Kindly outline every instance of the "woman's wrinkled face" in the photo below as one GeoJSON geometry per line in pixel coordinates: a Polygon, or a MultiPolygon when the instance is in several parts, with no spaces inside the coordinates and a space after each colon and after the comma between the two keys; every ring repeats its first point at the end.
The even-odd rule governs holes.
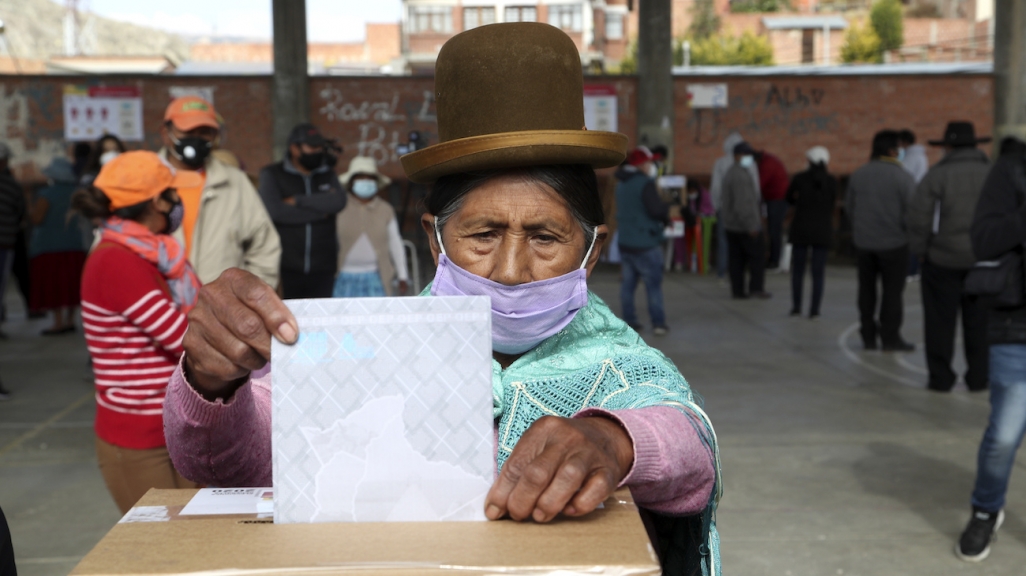
{"type": "MultiPolygon", "coordinates": [[[[554,278],[579,269],[591,243],[563,200],[553,189],[544,183],[529,181],[514,175],[505,175],[489,180],[466,195],[460,209],[443,225],[441,234],[447,257],[456,265],[472,273],[504,285],[515,285],[554,278]]],[[[598,239],[587,264],[589,275],[596,262],[609,229],[604,224],[598,227],[598,239]]],[[[433,216],[425,213],[422,222],[431,240],[431,247],[436,264],[441,253],[435,240],[433,216]]]]}

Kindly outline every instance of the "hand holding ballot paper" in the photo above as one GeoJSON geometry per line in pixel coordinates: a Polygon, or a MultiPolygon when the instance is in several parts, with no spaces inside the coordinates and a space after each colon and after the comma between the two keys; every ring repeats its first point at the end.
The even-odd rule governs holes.
{"type": "MultiPolygon", "coordinates": [[[[484,508],[489,519],[497,519],[506,515],[518,520],[532,518],[537,521],[548,521],[560,513],[579,515],[590,512],[615,489],[630,467],[633,456],[630,438],[615,421],[604,418],[571,419],[544,417],[524,435],[488,494],[484,508]]],[[[264,367],[270,357],[272,336],[287,345],[281,334],[291,329],[299,335],[299,323],[289,307],[264,283],[254,276],[235,270],[205,287],[186,337],[185,374],[196,390],[206,399],[228,400],[249,373],[264,367]]],[[[320,341],[295,347],[291,360],[330,367],[337,365],[312,356],[329,354],[326,342],[322,351],[311,351],[320,341]]],[[[341,338],[337,350],[330,353],[336,358],[343,356],[348,364],[365,352],[346,348],[341,338]]],[[[486,419],[487,458],[491,461],[492,447],[491,421],[486,419]]],[[[491,398],[490,382],[485,380],[481,391],[489,402],[491,398]]],[[[485,378],[491,378],[491,360],[487,359],[485,378]]],[[[278,494],[288,494],[286,487],[279,487],[278,494]]],[[[316,403],[327,402],[329,398],[318,397],[316,403]]],[[[489,403],[486,414],[492,413],[489,403]]]]}
{"type": "Polygon", "coordinates": [[[536,23],[507,23],[468,30],[447,41],[435,64],[439,143],[405,154],[401,160],[408,179],[430,187],[421,221],[437,269],[429,289],[419,297],[280,301],[273,289],[251,275],[234,269],[202,288],[184,343],[184,361],[169,382],[163,411],[167,445],[176,469],[191,480],[221,487],[274,486],[275,522],[454,520],[511,518],[547,522],[560,515],[586,516],[622,485],[645,510],[691,521],[697,544],[681,553],[718,575],[718,537],[713,519],[720,493],[718,448],[711,422],[677,367],[619,318],[586,285],[609,236],[594,170],[623,162],[628,139],[620,134],[584,129],[580,57],[574,43],[559,29],[536,23]]]}

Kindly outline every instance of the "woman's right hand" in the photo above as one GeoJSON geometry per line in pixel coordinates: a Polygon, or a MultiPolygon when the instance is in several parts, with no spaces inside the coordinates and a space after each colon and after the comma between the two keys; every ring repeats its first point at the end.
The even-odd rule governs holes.
{"type": "Polygon", "coordinates": [[[184,339],[186,377],[189,383],[208,400],[227,399],[248,377],[251,372],[263,368],[270,359],[271,340],[272,336],[287,344],[293,344],[298,336],[298,326],[294,317],[273,289],[253,274],[234,268],[226,271],[216,280],[201,289],[196,307],[189,313],[189,327],[184,339]]]}

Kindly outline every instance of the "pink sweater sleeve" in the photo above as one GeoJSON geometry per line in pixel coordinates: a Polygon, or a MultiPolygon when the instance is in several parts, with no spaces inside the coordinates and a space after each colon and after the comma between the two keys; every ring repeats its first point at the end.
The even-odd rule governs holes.
{"type": "Polygon", "coordinates": [[[675,515],[688,515],[700,513],[707,505],[715,483],[715,464],[711,452],[699,435],[700,421],[695,415],[668,406],[654,406],[644,408],[610,411],[599,409],[588,409],[574,415],[575,418],[595,416],[604,416],[617,421],[631,437],[634,448],[634,464],[620,485],[628,485],[636,504],[657,512],[675,515]]]}
{"type": "Polygon", "coordinates": [[[181,362],[169,381],[164,407],[164,424],[167,447],[176,470],[189,480],[218,487],[268,487],[272,485],[271,430],[271,398],[269,366],[252,374],[249,381],[238,389],[228,401],[209,402],[197,393],[185,379],[181,362]]]}

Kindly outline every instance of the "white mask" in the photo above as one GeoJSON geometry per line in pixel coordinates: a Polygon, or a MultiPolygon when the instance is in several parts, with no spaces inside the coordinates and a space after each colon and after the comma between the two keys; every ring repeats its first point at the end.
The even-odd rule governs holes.
{"type": "Polygon", "coordinates": [[[102,167],[121,153],[112,149],[101,154],[99,158],[99,162],[102,167]]]}
{"type": "Polygon", "coordinates": [[[742,167],[748,168],[754,165],[754,157],[750,155],[746,155],[741,158],[740,163],[742,167]]]}
{"type": "Polygon", "coordinates": [[[659,169],[657,165],[653,163],[649,163],[646,173],[650,178],[654,178],[658,177],[659,169]]]}
{"type": "Polygon", "coordinates": [[[352,185],[352,192],[358,197],[362,199],[367,199],[376,195],[378,191],[378,185],[377,181],[368,179],[360,179],[354,181],[352,185]]]}

